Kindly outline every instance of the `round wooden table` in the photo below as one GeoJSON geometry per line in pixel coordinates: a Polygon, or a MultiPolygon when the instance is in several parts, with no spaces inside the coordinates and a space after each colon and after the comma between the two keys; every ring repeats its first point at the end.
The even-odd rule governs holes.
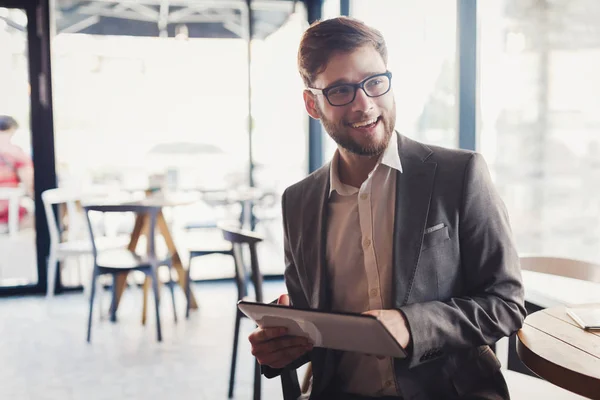
{"type": "MultiPolygon", "coordinates": [[[[600,399],[600,331],[586,331],[582,329],[567,315],[565,306],[546,309],[533,313],[526,318],[522,329],[518,331],[517,353],[524,364],[536,374],[542,378],[554,384],[570,391],[592,399],[600,399]]],[[[572,308],[600,307],[600,303],[574,306],[572,308]]]]}

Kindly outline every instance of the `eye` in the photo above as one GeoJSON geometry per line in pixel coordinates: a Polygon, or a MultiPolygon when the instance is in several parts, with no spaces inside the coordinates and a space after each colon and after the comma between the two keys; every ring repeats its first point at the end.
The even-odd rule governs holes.
{"type": "Polygon", "coordinates": [[[344,85],[340,85],[342,86],[337,86],[332,88],[328,91],[328,95],[331,96],[345,96],[351,94],[353,90],[353,86],[344,85]]]}
{"type": "Polygon", "coordinates": [[[378,77],[377,78],[373,78],[373,79],[368,81],[366,84],[367,87],[372,87],[380,85],[384,82],[382,78],[378,77]]]}

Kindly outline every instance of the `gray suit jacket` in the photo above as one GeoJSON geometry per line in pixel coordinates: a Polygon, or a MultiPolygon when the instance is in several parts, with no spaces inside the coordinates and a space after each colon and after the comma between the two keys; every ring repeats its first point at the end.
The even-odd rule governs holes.
{"type": "MultiPolygon", "coordinates": [[[[459,397],[468,393],[483,379],[496,375],[500,365],[488,345],[520,329],[526,314],[518,256],[513,241],[506,210],[492,183],[484,159],[475,152],[427,146],[399,135],[398,146],[404,172],[397,174],[396,212],[394,218],[393,283],[393,300],[395,307],[403,312],[409,324],[412,339],[408,360],[395,360],[395,371],[404,399],[430,399],[459,397]]],[[[292,304],[297,307],[328,310],[331,304],[325,255],[330,164],[328,164],[286,190],[282,198],[286,260],[285,281],[292,304]]],[[[313,398],[335,386],[335,369],[341,352],[316,348],[309,354],[289,367],[296,367],[310,358],[313,366],[313,398]]],[[[265,368],[265,376],[275,376],[278,371],[265,368]]]]}

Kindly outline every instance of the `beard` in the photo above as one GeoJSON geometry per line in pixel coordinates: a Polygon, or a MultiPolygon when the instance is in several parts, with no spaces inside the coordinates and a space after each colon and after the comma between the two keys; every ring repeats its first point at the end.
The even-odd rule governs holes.
{"type": "MultiPolygon", "coordinates": [[[[341,147],[351,153],[361,156],[376,156],[382,154],[385,150],[394,131],[396,119],[395,102],[394,102],[389,113],[382,113],[379,122],[382,126],[384,131],[384,136],[380,139],[376,139],[372,140],[368,143],[360,143],[354,139],[350,133],[352,129],[344,119],[339,121],[334,121],[326,118],[319,105],[316,106],[317,112],[324,127],[330,137],[341,147]]],[[[369,119],[366,114],[354,120],[364,120],[369,119]]]]}

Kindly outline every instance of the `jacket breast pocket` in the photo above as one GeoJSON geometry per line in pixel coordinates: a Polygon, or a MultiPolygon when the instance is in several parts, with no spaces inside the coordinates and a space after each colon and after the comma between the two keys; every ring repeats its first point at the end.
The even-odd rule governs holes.
{"type": "Polygon", "coordinates": [[[422,250],[433,247],[442,243],[450,239],[449,234],[448,227],[441,224],[439,224],[443,226],[435,226],[427,229],[423,239],[422,250]]]}

